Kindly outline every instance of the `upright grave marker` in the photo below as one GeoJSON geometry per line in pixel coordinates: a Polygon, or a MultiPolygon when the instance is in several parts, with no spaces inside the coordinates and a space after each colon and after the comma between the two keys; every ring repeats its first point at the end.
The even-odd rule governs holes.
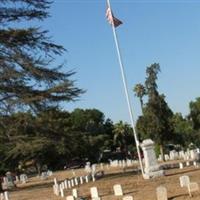
{"type": "Polygon", "coordinates": [[[163,186],[159,186],[158,188],[157,186],[156,192],[157,196],[157,200],[168,200],[167,193],[167,189],[163,186]]]}

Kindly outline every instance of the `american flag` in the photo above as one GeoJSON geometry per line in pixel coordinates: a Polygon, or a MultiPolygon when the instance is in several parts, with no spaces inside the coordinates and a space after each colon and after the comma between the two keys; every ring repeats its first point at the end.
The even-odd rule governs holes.
{"type": "Polygon", "coordinates": [[[115,17],[114,16],[109,6],[106,11],[106,15],[108,22],[112,25],[114,25],[114,27],[117,27],[122,24],[122,21],[121,21],[115,17]]]}

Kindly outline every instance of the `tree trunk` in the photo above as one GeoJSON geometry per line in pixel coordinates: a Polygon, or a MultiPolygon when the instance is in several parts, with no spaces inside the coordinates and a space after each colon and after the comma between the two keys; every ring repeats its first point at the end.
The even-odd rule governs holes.
{"type": "Polygon", "coordinates": [[[41,173],[41,164],[37,162],[36,162],[35,166],[38,174],[40,177],[41,173]]]}

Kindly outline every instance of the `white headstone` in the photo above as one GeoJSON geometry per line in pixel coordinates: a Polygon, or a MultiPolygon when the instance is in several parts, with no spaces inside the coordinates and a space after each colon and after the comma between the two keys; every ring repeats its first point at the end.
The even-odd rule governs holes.
{"type": "Polygon", "coordinates": [[[75,198],[71,195],[69,196],[68,197],[67,195],[66,200],[75,200],[75,198]]]}
{"type": "Polygon", "coordinates": [[[179,168],[182,169],[183,169],[183,163],[179,163],[179,168]]]}
{"type": "Polygon", "coordinates": [[[71,188],[71,181],[70,180],[66,181],[68,182],[68,188],[71,188]]]}
{"type": "Polygon", "coordinates": [[[120,184],[117,184],[113,186],[114,191],[114,195],[117,196],[123,196],[123,193],[122,188],[120,184]]]}
{"type": "Polygon", "coordinates": [[[64,197],[64,191],[61,185],[60,189],[61,197],[64,197]]]}
{"type": "Polygon", "coordinates": [[[71,182],[71,187],[74,187],[74,179],[72,177],[71,182]]]}
{"type": "Polygon", "coordinates": [[[72,192],[72,194],[74,198],[78,198],[78,193],[77,189],[73,189],[72,192]]]}
{"type": "Polygon", "coordinates": [[[188,191],[191,198],[192,196],[192,192],[196,192],[200,190],[199,189],[198,183],[194,182],[192,182],[188,184],[188,191]]]}
{"type": "Polygon", "coordinates": [[[186,166],[190,166],[190,162],[188,160],[186,163],[186,166]]]}
{"type": "Polygon", "coordinates": [[[9,200],[9,195],[7,191],[6,192],[5,190],[4,195],[5,200],[9,200]]]}
{"type": "Polygon", "coordinates": [[[78,177],[80,178],[80,184],[83,184],[83,177],[82,176],[78,177]]]}
{"type": "Polygon", "coordinates": [[[96,187],[92,187],[91,189],[90,187],[90,191],[92,199],[95,198],[99,198],[98,191],[96,187]]]}
{"type": "Polygon", "coordinates": [[[64,182],[65,189],[69,188],[68,187],[68,184],[66,179],[64,182]]]}
{"type": "Polygon", "coordinates": [[[74,180],[76,187],[78,184],[78,180],[76,176],[74,179],[74,180]]]}
{"type": "Polygon", "coordinates": [[[157,200],[168,200],[167,194],[167,190],[164,186],[160,186],[156,188],[157,200]]]}
{"type": "Polygon", "coordinates": [[[183,175],[185,176],[182,176],[179,178],[180,182],[180,186],[183,187],[188,187],[189,182],[190,184],[190,180],[189,176],[183,175]]]}
{"type": "Polygon", "coordinates": [[[133,197],[131,196],[124,196],[122,200],[133,200],[133,197]]]}
{"type": "Polygon", "coordinates": [[[88,176],[85,176],[85,180],[87,184],[89,181],[88,176]]]}

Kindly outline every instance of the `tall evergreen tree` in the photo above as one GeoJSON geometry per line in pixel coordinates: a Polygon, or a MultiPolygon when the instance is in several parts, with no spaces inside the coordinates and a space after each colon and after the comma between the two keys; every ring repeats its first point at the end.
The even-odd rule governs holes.
{"type": "Polygon", "coordinates": [[[163,159],[163,153],[164,155],[163,149],[166,142],[170,140],[171,135],[173,131],[173,127],[171,122],[172,116],[173,118],[173,113],[170,108],[169,108],[165,99],[164,95],[159,94],[157,87],[157,82],[156,84],[158,72],[160,71],[160,67],[158,63],[155,63],[147,67],[146,73],[147,75],[145,83],[146,92],[148,96],[148,101],[145,105],[143,111],[143,116],[140,116],[137,122],[137,127],[138,131],[142,137],[143,138],[150,138],[154,140],[160,147],[160,151],[163,159]]]}
{"type": "Polygon", "coordinates": [[[75,73],[72,72],[63,73],[60,69],[63,65],[56,66],[55,60],[57,56],[61,56],[65,50],[63,47],[52,42],[47,30],[42,30],[40,27],[24,26],[23,22],[34,20],[43,20],[48,17],[48,9],[50,5],[50,1],[46,0],[2,0],[0,3],[0,109],[1,113],[6,113],[15,111],[21,109],[31,109],[35,111],[44,109],[49,106],[56,105],[61,101],[71,101],[76,99],[83,91],[75,86],[73,81],[68,78],[75,73]]]}
{"type": "MultiPolygon", "coordinates": [[[[75,86],[71,76],[74,75],[74,71],[63,72],[64,64],[57,64],[57,58],[65,53],[65,48],[61,45],[55,44],[48,35],[48,31],[42,29],[39,23],[49,17],[48,10],[52,2],[48,0],[1,0],[0,3],[0,116],[2,120],[0,122],[0,140],[2,146],[0,146],[1,160],[7,160],[7,167],[9,163],[14,167],[19,160],[34,159],[43,162],[45,155],[52,155],[51,151],[54,144],[52,140],[38,129],[38,125],[32,117],[32,114],[34,113],[33,117],[40,113],[53,107],[59,107],[60,102],[75,101],[84,91],[75,86]],[[15,116],[13,113],[28,111],[29,109],[32,113],[31,115],[21,115],[15,116]],[[38,27],[29,25],[34,20],[38,20],[38,27]]],[[[49,128],[46,133],[57,134],[56,129],[50,131],[49,128]]],[[[42,127],[48,127],[43,120],[42,127]]]]}

